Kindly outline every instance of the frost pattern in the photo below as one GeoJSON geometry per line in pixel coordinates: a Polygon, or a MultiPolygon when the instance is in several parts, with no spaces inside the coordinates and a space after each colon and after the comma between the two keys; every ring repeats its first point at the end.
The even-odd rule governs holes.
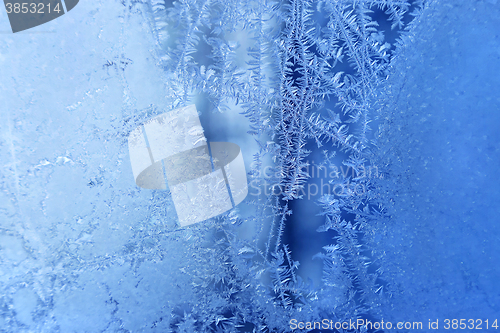
{"type": "Polygon", "coordinates": [[[250,223],[256,227],[252,240],[238,240],[233,227],[224,227],[216,243],[219,254],[213,253],[214,262],[213,271],[192,274],[205,281],[197,299],[226,299],[216,312],[211,304],[203,302],[191,305],[192,309],[176,319],[176,328],[189,324],[191,330],[205,331],[210,329],[276,332],[286,331],[291,317],[308,321],[327,317],[335,321],[379,314],[382,288],[379,276],[367,255],[370,249],[361,240],[369,228],[369,222],[383,214],[375,186],[368,177],[360,177],[361,171],[370,166],[373,133],[370,124],[376,116],[377,90],[386,80],[391,59],[395,56],[396,45],[402,46],[412,35],[412,17],[419,17],[424,5],[421,1],[315,1],[293,0],[288,2],[248,1],[153,1],[153,7],[158,36],[163,51],[161,63],[170,80],[168,95],[174,106],[186,104],[194,96],[201,93],[208,98],[214,111],[227,112],[238,105],[251,124],[249,132],[259,144],[259,151],[255,154],[249,182],[260,189],[271,185],[280,189],[280,195],[261,195],[251,202],[255,214],[237,223],[250,223]],[[325,169],[332,166],[337,153],[344,156],[344,166],[355,171],[356,176],[341,181],[369,189],[364,196],[336,196],[327,193],[319,200],[326,222],[318,231],[337,234],[317,257],[324,261],[323,285],[319,288],[306,283],[297,273],[298,263],[282,238],[291,212],[288,202],[302,199],[305,186],[311,176],[308,172],[310,150],[305,146],[311,143],[323,149],[325,169]],[[375,17],[375,13],[400,34],[394,46],[388,43],[375,17]],[[344,217],[346,213],[357,217],[347,222],[344,217]],[[218,262],[227,263],[222,274],[218,262]],[[239,40],[250,40],[244,49],[239,40]],[[217,290],[214,296],[206,290],[217,290]]]}
{"type": "MultiPolygon", "coordinates": [[[[12,36],[0,42],[2,69],[0,86],[5,104],[0,121],[0,293],[0,332],[289,332],[291,318],[303,323],[327,319],[338,322],[360,319],[423,321],[434,318],[490,318],[499,313],[498,262],[498,180],[499,155],[497,77],[499,45],[493,28],[499,26],[497,1],[323,0],[258,1],[220,0],[145,1],[119,0],[81,3],[69,14],[47,26],[58,33],[12,36]],[[263,190],[236,209],[189,228],[178,228],[170,192],[142,190],[134,186],[126,139],[133,130],[161,113],[195,103],[202,106],[200,116],[241,113],[248,122],[247,133],[257,148],[248,175],[250,188],[263,190]],[[323,223],[317,230],[328,242],[313,258],[323,263],[322,284],[314,285],[300,275],[301,266],[286,235],[296,219],[308,219],[294,204],[308,200],[312,161],[320,157],[319,167],[328,170],[328,184],[343,191],[325,193],[308,204],[319,206],[323,223]],[[471,59],[478,72],[463,70],[471,59]],[[472,19],[478,30],[468,28],[472,19]]],[[[359,327],[358,332],[376,331],[359,327]]]]}

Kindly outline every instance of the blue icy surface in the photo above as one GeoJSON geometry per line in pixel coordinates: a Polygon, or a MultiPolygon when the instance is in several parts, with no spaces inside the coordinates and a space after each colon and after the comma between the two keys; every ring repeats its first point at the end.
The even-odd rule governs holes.
{"type": "MultiPolygon", "coordinates": [[[[10,35],[6,11],[0,11],[0,225],[0,332],[191,332],[207,323],[194,320],[195,316],[218,323],[231,322],[229,311],[240,295],[237,291],[223,298],[216,289],[228,279],[218,267],[230,267],[231,250],[242,257],[251,252],[233,242],[225,256],[210,256],[205,237],[213,227],[175,231],[175,209],[167,193],[139,189],[134,184],[127,147],[127,134],[149,118],[173,107],[176,87],[172,87],[160,62],[157,30],[149,1],[81,1],[70,13],[29,32],[10,35]],[[199,276],[216,274],[219,284],[205,285],[199,276]],[[193,311],[202,291],[204,315],[193,311]]],[[[438,319],[442,328],[446,319],[488,319],[491,324],[500,314],[500,49],[500,2],[495,0],[479,1],[432,1],[416,26],[411,39],[405,40],[392,61],[387,80],[377,88],[380,129],[372,158],[385,175],[376,185],[387,213],[364,230],[380,273],[381,297],[374,319],[423,322],[424,332],[428,321],[438,319]]],[[[265,314],[269,326],[286,333],[278,302],[257,287],[250,300],[257,306],[245,313],[246,327],[211,325],[225,331],[249,331],[265,314]]],[[[330,317],[343,310],[336,297],[322,293],[321,305],[333,312],[319,312],[314,304],[306,310],[286,309],[288,316],[330,317]]],[[[247,148],[246,161],[253,160],[242,116],[235,112],[215,119],[237,123],[230,134],[239,145],[247,148]]],[[[293,212],[297,220],[310,218],[299,210],[293,212]]],[[[355,292],[345,277],[346,284],[335,288],[355,292]]],[[[231,288],[248,291],[249,282],[231,288]]],[[[319,238],[311,236],[304,241],[315,245],[319,238]]],[[[315,208],[317,202],[311,201],[305,205],[315,208]]]]}
{"type": "Polygon", "coordinates": [[[491,326],[487,330],[484,321],[489,318],[490,326],[500,312],[500,265],[500,180],[498,176],[500,169],[500,77],[494,73],[500,73],[499,4],[495,1],[456,1],[439,3],[423,17],[423,24],[417,27],[415,44],[402,51],[395,63],[395,70],[387,87],[388,97],[382,117],[386,117],[388,125],[378,153],[391,167],[393,172],[387,185],[394,202],[391,212],[392,222],[383,228],[389,232],[379,234],[380,250],[386,251],[385,268],[397,293],[386,305],[384,312],[392,317],[423,321],[425,326],[428,320],[439,319],[442,330],[445,319],[483,319],[483,330],[494,331],[491,326]]]}

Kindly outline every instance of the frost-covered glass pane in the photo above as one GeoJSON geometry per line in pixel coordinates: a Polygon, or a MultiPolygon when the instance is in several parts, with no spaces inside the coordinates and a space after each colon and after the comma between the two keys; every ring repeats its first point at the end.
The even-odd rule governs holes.
{"type": "Polygon", "coordinates": [[[495,331],[500,323],[499,188],[499,107],[500,9],[497,0],[413,0],[167,1],[161,0],[53,1],[5,1],[0,17],[0,332],[341,332],[495,331]],[[63,11],[29,25],[21,16],[34,5],[61,3],[63,11]]]}

